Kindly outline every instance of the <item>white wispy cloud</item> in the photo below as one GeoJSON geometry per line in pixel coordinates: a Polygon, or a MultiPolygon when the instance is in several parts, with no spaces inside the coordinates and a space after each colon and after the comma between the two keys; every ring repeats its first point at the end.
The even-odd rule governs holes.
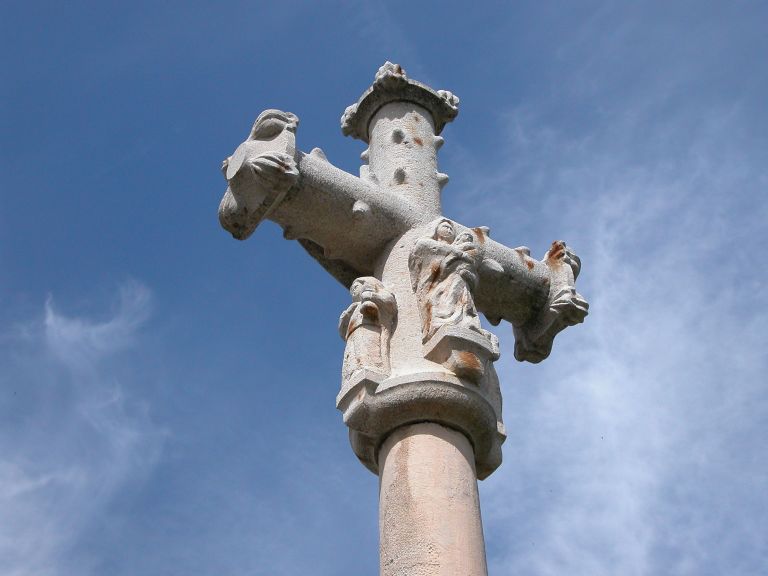
{"type": "MultiPolygon", "coordinates": [[[[618,11],[606,4],[591,22],[562,39],[563,60],[553,72],[558,93],[526,101],[498,115],[498,147],[484,157],[457,143],[453,149],[461,186],[471,198],[467,218],[486,225],[505,243],[527,243],[539,257],[550,240],[565,238],[583,259],[579,290],[591,301],[590,315],[583,326],[571,328],[557,338],[551,358],[537,366],[515,365],[507,355],[500,364],[509,437],[503,467],[481,486],[491,573],[530,575],[761,574],[768,564],[768,501],[764,488],[768,479],[768,399],[765,382],[768,371],[768,314],[760,301],[768,276],[754,255],[768,239],[768,161],[766,141],[748,94],[732,90],[716,76],[736,64],[727,48],[743,42],[696,19],[681,51],[668,21],[650,27],[640,19],[612,20],[618,11]],[[595,51],[592,37],[599,37],[602,49],[595,51]]],[[[503,350],[511,349],[511,334],[502,330],[503,350]]]]}
{"type": "MultiPolygon", "coordinates": [[[[484,509],[494,574],[756,574],[768,558],[768,547],[763,539],[768,501],[763,494],[768,472],[768,450],[762,439],[768,419],[765,385],[768,312],[760,304],[761,289],[766,283],[766,272],[753,263],[750,247],[764,244],[768,202],[760,192],[766,178],[764,165],[741,136],[747,118],[736,106],[711,110],[692,110],[661,126],[648,117],[627,116],[597,127],[578,141],[556,132],[528,113],[511,114],[505,153],[519,160],[479,179],[477,195],[498,182],[519,182],[536,199],[525,208],[545,230],[561,230],[566,241],[574,238],[584,264],[579,287],[593,305],[584,326],[569,329],[556,340],[553,357],[536,368],[501,365],[510,438],[505,450],[506,464],[484,485],[484,509]],[[648,139],[636,140],[638,126],[644,124],[648,139]]],[[[520,221],[501,224],[503,233],[520,221]]]]}
{"type": "Polygon", "coordinates": [[[45,306],[43,320],[33,320],[4,334],[2,386],[5,394],[0,408],[4,421],[0,434],[0,572],[10,576],[89,574],[99,551],[78,550],[79,539],[94,519],[100,518],[115,495],[127,484],[141,480],[152,468],[161,454],[164,434],[151,420],[146,410],[115,374],[114,358],[131,348],[150,312],[150,291],[141,284],[131,283],[120,287],[117,308],[109,318],[99,322],[86,317],[70,317],[59,312],[50,298],[45,306]]]}
{"type": "Polygon", "coordinates": [[[119,287],[117,309],[113,316],[104,322],[98,322],[85,318],[64,316],[55,312],[52,296],[47,300],[45,307],[44,334],[49,351],[60,361],[75,371],[90,371],[99,360],[130,345],[138,329],[147,319],[150,313],[151,294],[146,287],[137,283],[131,283],[119,287]]]}

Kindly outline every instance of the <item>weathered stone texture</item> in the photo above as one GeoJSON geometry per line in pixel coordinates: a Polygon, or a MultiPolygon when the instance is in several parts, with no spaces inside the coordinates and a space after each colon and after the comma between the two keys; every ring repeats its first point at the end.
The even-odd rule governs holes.
{"type": "Polygon", "coordinates": [[[499,339],[480,324],[480,311],[494,326],[507,319],[514,326],[516,359],[538,363],[549,355],[555,335],[566,327],[583,321],[589,305],[574,288],[581,261],[562,241],[554,242],[541,261],[531,258],[528,247],[509,248],[490,239],[488,227],[467,227],[442,216],[441,193],[449,178],[438,170],[437,153],[443,142],[440,132],[458,113],[459,98],[447,91],[436,91],[409,78],[400,66],[387,62],[378,72],[371,87],[342,116],[342,132],[366,142],[359,178],[334,167],[317,147],[308,154],[296,150],[297,116],[273,109],[261,113],[247,139],[222,166],[229,185],[219,208],[220,223],[238,239],[246,239],[265,218],[280,224],[287,239],[297,239],[313,258],[350,290],[352,302],[340,317],[339,331],[346,344],[337,404],[349,429],[351,446],[363,465],[381,477],[381,570],[384,575],[485,575],[486,569],[476,480],[488,477],[500,464],[505,433],[499,382],[493,364],[499,357],[499,339]]]}

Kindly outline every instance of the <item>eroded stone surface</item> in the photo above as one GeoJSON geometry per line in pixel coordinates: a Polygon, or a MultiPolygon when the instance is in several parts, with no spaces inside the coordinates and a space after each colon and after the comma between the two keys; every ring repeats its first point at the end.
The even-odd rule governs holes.
{"type": "Polygon", "coordinates": [[[479,281],[478,271],[483,258],[484,231],[480,230],[456,232],[455,224],[445,217],[436,222],[432,235],[417,240],[409,256],[409,265],[413,289],[417,298],[422,325],[422,338],[424,345],[425,358],[439,363],[458,377],[477,382],[484,374],[488,363],[496,360],[499,356],[497,337],[481,327],[480,320],[474,302],[473,293],[479,281]]]}
{"type": "Polygon", "coordinates": [[[413,290],[417,295],[422,323],[423,342],[427,341],[443,326],[457,326],[484,334],[474,302],[472,291],[478,283],[478,267],[482,258],[481,249],[471,232],[465,231],[457,235],[454,225],[449,219],[443,218],[437,224],[431,236],[417,240],[410,255],[409,260],[413,290]]]}
{"type": "Polygon", "coordinates": [[[368,142],[371,116],[384,105],[396,101],[406,101],[417,104],[429,111],[434,121],[436,134],[440,134],[446,123],[452,121],[458,114],[459,98],[448,91],[442,90],[435,91],[423,84],[407,77],[406,72],[400,65],[387,62],[376,73],[373,84],[360,98],[357,103],[347,107],[341,119],[342,130],[344,134],[368,142]]]}
{"type": "Polygon", "coordinates": [[[378,72],[371,87],[342,116],[342,132],[366,142],[359,177],[339,170],[316,147],[308,155],[296,149],[297,116],[272,109],[261,113],[246,141],[223,164],[228,186],[219,210],[220,223],[238,239],[247,238],[263,219],[271,219],[282,227],[285,238],[298,241],[320,264],[351,291],[352,303],[341,315],[339,329],[346,344],[337,404],[349,429],[352,448],[363,464],[381,477],[382,574],[486,574],[475,481],[491,474],[501,464],[501,446],[505,439],[500,388],[493,362],[499,358],[499,339],[480,325],[479,311],[495,326],[505,319],[514,325],[516,359],[538,363],[549,355],[555,334],[585,318],[589,305],[574,287],[581,261],[562,241],[555,242],[542,260],[533,260],[527,247],[510,248],[492,240],[486,227],[467,227],[442,216],[441,192],[449,178],[438,170],[437,153],[443,142],[440,132],[458,114],[458,98],[449,92],[434,90],[407,77],[401,66],[387,62],[378,72]]]}
{"type": "Polygon", "coordinates": [[[346,344],[342,372],[343,383],[348,382],[359,370],[367,370],[385,376],[390,372],[389,351],[389,342],[397,315],[396,297],[376,277],[363,277],[355,280],[350,289],[353,302],[342,314],[339,321],[339,331],[346,344]]]}
{"type": "Polygon", "coordinates": [[[299,174],[295,159],[295,133],[299,119],[293,114],[275,110],[266,110],[257,118],[246,141],[239,146],[233,155],[223,162],[222,170],[230,186],[225,193],[219,208],[220,223],[238,239],[246,239],[264,218],[282,201],[288,191],[297,181],[299,174]],[[233,186],[238,192],[233,194],[233,186]]]}
{"type": "Polygon", "coordinates": [[[580,259],[569,249],[564,241],[554,241],[542,261],[550,271],[549,290],[545,307],[541,312],[524,325],[513,327],[516,339],[515,348],[515,356],[517,360],[536,363],[545,359],[550,355],[555,335],[567,327],[583,322],[588,313],[589,303],[575,290],[575,282],[580,270],[580,259]]]}

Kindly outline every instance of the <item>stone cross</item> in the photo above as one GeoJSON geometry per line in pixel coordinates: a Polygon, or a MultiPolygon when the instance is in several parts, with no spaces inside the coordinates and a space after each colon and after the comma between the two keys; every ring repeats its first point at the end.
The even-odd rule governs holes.
{"type": "Polygon", "coordinates": [[[495,326],[503,319],[513,324],[516,359],[538,363],[549,355],[555,335],[568,326],[584,321],[589,304],[574,290],[580,259],[561,241],[554,242],[541,260],[533,260],[527,247],[509,248],[490,239],[488,227],[466,227],[441,215],[441,191],[449,178],[437,170],[437,152],[443,143],[440,131],[457,116],[459,99],[449,91],[437,91],[408,77],[400,66],[387,62],[378,70],[373,83],[340,119],[343,133],[367,143],[358,177],[334,167],[318,147],[306,155],[295,147],[298,118],[289,112],[268,109],[259,115],[248,137],[222,165],[228,187],[219,209],[220,222],[236,239],[246,239],[265,218],[280,224],[286,239],[296,239],[327,271],[351,291],[351,304],[340,316],[339,331],[345,343],[341,388],[335,401],[349,430],[352,449],[361,462],[380,478],[380,563],[382,576],[419,575],[481,576],[487,573],[477,485],[501,464],[501,445],[505,439],[499,382],[493,364],[499,356],[498,338],[480,325],[479,311],[495,326]]]}

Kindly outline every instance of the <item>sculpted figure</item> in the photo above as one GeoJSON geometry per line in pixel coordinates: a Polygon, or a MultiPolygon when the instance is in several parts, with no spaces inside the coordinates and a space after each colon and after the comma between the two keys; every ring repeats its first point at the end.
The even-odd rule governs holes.
{"type": "Polygon", "coordinates": [[[350,288],[352,303],[342,314],[339,321],[339,330],[341,337],[347,342],[342,369],[342,378],[347,381],[357,370],[366,369],[384,374],[389,374],[389,342],[396,318],[397,311],[395,297],[379,280],[373,277],[362,277],[355,279],[350,288]]]}
{"type": "Polygon", "coordinates": [[[578,256],[562,241],[555,241],[543,259],[550,271],[550,286],[546,309],[525,326],[514,327],[515,339],[515,357],[519,360],[526,360],[537,364],[550,355],[555,335],[567,327],[583,322],[588,313],[589,303],[575,290],[575,281],[580,272],[581,262],[578,256]]]}
{"type": "Polygon", "coordinates": [[[427,342],[443,325],[451,325],[466,328],[487,336],[488,332],[481,328],[479,317],[472,296],[472,291],[478,283],[478,267],[482,258],[480,247],[472,233],[466,231],[457,235],[453,223],[447,219],[441,219],[431,237],[419,239],[414,246],[409,258],[409,267],[411,272],[412,286],[418,298],[422,323],[423,341],[427,342]]]}
{"type": "Polygon", "coordinates": [[[223,161],[222,170],[229,185],[219,206],[219,220],[223,227],[231,232],[235,238],[243,240],[249,236],[259,224],[283,199],[291,187],[297,182],[299,174],[295,159],[295,135],[299,120],[293,113],[270,109],[261,113],[255,122],[248,137],[237,149],[234,154],[223,161]]]}

